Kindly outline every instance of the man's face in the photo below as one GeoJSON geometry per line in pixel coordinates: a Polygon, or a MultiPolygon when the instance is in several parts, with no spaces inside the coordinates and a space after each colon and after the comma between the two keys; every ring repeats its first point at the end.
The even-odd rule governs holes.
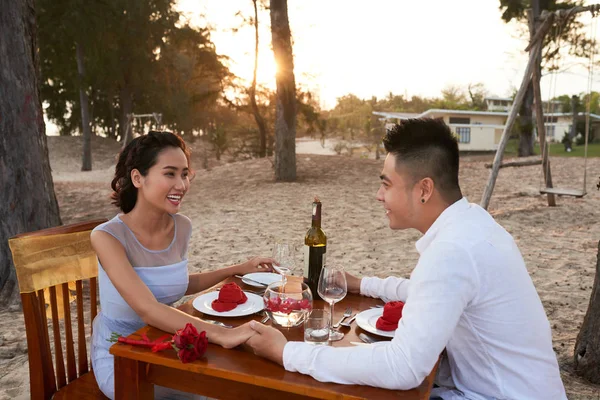
{"type": "Polygon", "coordinates": [[[392,154],[388,154],[385,161],[381,176],[381,185],[377,193],[377,200],[382,202],[387,216],[389,220],[389,228],[404,230],[402,229],[415,228],[416,211],[415,207],[420,204],[418,198],[419,194],[415,188],[412,178],[404,168],[396,169],[396,157],[392,154]]]}

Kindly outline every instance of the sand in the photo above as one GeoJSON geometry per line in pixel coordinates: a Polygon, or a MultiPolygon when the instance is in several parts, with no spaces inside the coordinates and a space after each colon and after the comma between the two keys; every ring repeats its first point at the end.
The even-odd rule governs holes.
{"type": "MultiPolygon", "coordinates": [[[[382,207],[375,199],[382,161],[366,158],[362,152],[355,157],[331,155],[297,154],[298,180],[293,183],[274,183],[271,158],[230,163],[226,156],[220,163],[210,159],[210,170],[199,169],[190,191],[184,201],[182,212],[193,220],[194,228],[190,250],[190,272],[201,271],[241,262],[254,255],[270,255],[273,243],[279,239],[291,241],[296,245],[297,274],[301,273],[303,237],[310,223],[312,197],[318,195],[323,203],[323,228],[328,236],[328,258],[356,275],[385,277],[389,275],[408,276],[418,259],[414,244],[421,235],[415,231],[396,232],[389,229],[382,207]]],[[[600,204],[600,194],[595,187],[600,171],[600,159],[589,159],[588,164],[588,195],[581,199],[560,197],[556,208],[547,207],[546,198],[538,193],[542,180],[540,166],[501,169],[489,211],[515,238],[522,252],[532,279],[541,298],[553,330],[553,343],[561,368],[562,377],[570,399],[597,399],[600,395],[600,386],[589,385],[573,375],[571,362],[575,341],[587,308],[594,278],[597,243],[600,238],[600,225],[597,221],[600,204]]],[[[69,223],[101,217],[110,218],[117,212],[108,200],[114,157],[120,146],[106,139],[94,138],[94,172],[80,172],[79,138],[49,138],[49,150],[56,192],[63,222],[69,223]]],[[[17,306],[0,312],[0,399],[29,398],[29,386],[26,347],[22,315],[17,306]]],[[[472,202],[479,202],[489,174],[483,163],[491,161],[491,156],[466,156],[462,158],[460,178],[464,194],[472,202]]],[[[552,158],[555,186],[581,188],[584,159],[576,158],[552,158]]],[[[302,153],[321,147],[318,141],[302,144],[302,153]]],[[[193,157],[194,166],[201,169],[203,158],[193,157]]],[[[321,149],[329,154],[332,149],[321,149]]]]}

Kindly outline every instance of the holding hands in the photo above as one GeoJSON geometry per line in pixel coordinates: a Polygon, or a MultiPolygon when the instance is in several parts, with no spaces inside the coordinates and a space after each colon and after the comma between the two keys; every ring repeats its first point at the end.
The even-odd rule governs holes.
{"type": "Polygon", "coordinates": [[[279,364],[283,366],[283,351],[287,341],[283,333],[276,329],[259,323],[260,322],[252,321],[248,324],[255,334],[249,338],[246,344],[250,346],[255,354],[279,364]]]}

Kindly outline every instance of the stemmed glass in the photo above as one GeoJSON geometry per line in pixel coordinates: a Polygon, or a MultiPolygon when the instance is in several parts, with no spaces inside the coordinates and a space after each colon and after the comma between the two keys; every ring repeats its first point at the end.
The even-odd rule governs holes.
{"type": "Polygon", "coordinates": [[[334,341],[341,340],[344,336],[344,334],[333,329],[334,308],[334,304],[342,300],[347,295],[347,284],[345,274],[343,268],[336,266],[323,266],[320,275],[318,285],[318,293],[324,301],[330,304],[330,331],[329,340],[334,341]]]}
{"type": "Polygon", "coordinates": [[[282,276],[282,280],[286,282],[286,276],[289,275],[295,264],[294,257],[294,248],[290,243],[277,241],[275,244],[273,250],[273,257],[277,264],[273,266],[274,270],[282,276]]]}

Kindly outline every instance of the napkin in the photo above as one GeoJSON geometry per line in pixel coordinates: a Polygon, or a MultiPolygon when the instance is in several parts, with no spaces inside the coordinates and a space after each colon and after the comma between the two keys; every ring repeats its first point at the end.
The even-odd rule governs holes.
{"type": "Polygon", "coordinates": [[[402,316],[402,312],[404,305],[404,303],[400,301],[393,301],[385,304],[382,316],[377,320],[376,324],[376,328],[380,330],[387,331],[392,331],[397,329],[398,323],[402,316]]]}
{"type": "Polygon", "coordinates": [[[213,301],[211,305],[213,309],[218,312],[224,312],[232,310],[236,308],[239,304],[243,304],[247,301],[247,297],[240,287],[235,283],[231,282],[222,286],[219,292],[218,298],[213,301]]]}

